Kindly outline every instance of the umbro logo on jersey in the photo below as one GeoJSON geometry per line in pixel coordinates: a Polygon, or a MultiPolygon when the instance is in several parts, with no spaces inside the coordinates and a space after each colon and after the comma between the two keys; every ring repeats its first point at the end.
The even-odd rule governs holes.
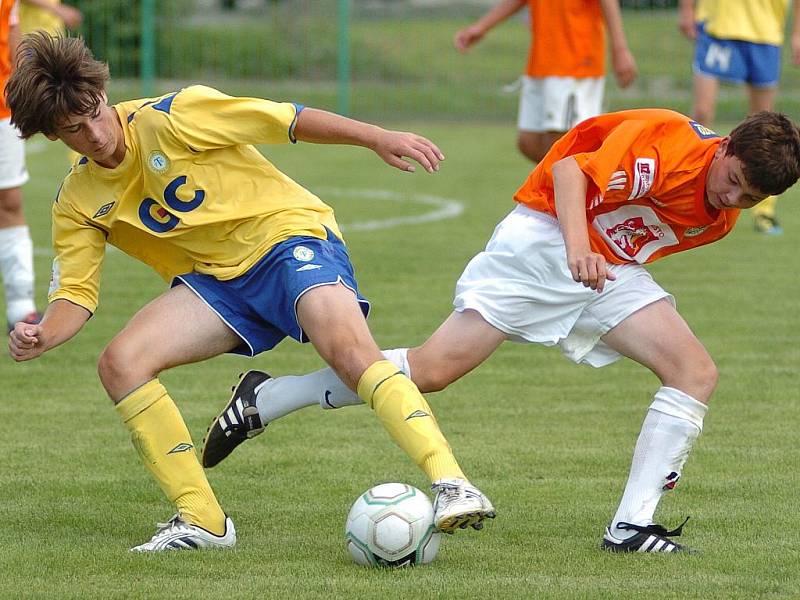
{"type": "Polygon", "coordinates": [[[422,410],[417,410],[412,413],[406,417],[406,421],[413,419],[414,418],[427,417],[431,416],[428,413],[422,410]]]}
{"type": "Polygon", "coordinates": [[[322,267],[321,265],[313,264],[308,264],[303,266],[296,269],[296,272],[308,271],[312,270],[321,269],[322,267]]]}
{"type": "Polygon", "coordinates": [[[187,443],[180,443],[170,450],[167,454],[179,453],[188,451],[192,449],[194,445],[187,443]]]}
{"type": "Polygon", "coordinates": [[[102,205],[94,215],[93,218],[99,218],[104,216],[110,212],[113,207],[115,203],[113,200],[112,202],[102,205]]]}

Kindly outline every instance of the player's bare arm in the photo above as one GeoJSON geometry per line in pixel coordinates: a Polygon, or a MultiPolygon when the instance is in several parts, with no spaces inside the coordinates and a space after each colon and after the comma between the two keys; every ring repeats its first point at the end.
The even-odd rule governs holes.
{"type": "Polygon", "coordinates": [[[616,79],[621,88],[625,88],[633,82],[638,74],[638,69],[633,55],[629,49],[623,28],[621,12],[618,0],[600,0],[601,7],[610,40],[612,55],[612,63],[616,79]]]}
{"type": "Polygon", "coordinates": [[[454,38],[454,45],[458,51],[464,53],[472,46],[483,38],[486,33],[495,26],[520,10],[526,4],[526,0],[502,0],[479,20],[469,26],[458,31],[454,38]]]}
{"type": "Polygon", "coordinates": [[[39,324],[17,323],[9,335],[8,349],[11,356],[17,363],[37,358],[47,351],[69,340],[80,330],[92,314],[86,309],[67,300],[61,299],[55,299],[49,306],[39,324]]]}
{"type": "Polygon", "coordinates": [[[678,25],[679,29],[684,36],[691,40],[695,40],[697,35],[695,24],[695,19],[694,0],[680,0],[678,14],[678,25]]]}
{"type": "Polygon", "coordinates": [[[374,125],[361,122],[318,109],[306,108],[299,113],[294,131],[297,140],[314,143],[345,144],[361,146],[371,149],[388,164],[403,171],[414,172],[415,166],[405,159],[409,158],[417,162],[429,173],[439,170],[439,164],[445,157],[439,148],[432,142],[426,138],[413,133],[387,130],[374,125]]]}
{"type": "Polygon", "coordinates": [[[556,209],[566,247],[568,264],[574,280],[581,283],[586,287],[602,292],[607,279],[614,281],[615,277],[607,268],[607,264],[603,255],[592,251],[587,230],[586,205],[585,199],[588,187],[588,180],[573,157],[567,157],[555,163],[552,168],[556,209]]]}
{"type": "Polygon", "coordinates": [[[792,27],[792,31],[790,39],[790,43],[792,55],[792,62],[794,66],[800,66],[800,0],[794,0],[793,4],[792,27]]]}

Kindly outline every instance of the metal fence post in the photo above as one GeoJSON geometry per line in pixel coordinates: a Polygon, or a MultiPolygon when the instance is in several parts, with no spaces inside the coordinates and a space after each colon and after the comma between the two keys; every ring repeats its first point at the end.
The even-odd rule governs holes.
{"type": "Polygon", "coordinates": [[[155,60],[155,25],[154,21],[155,0],[141,0],[140,31],[140,83],[142,96],[149,97],[154,94],[155,60]]]}
{"type": "Polygon", "coordinates": [[[337,66],[338,112],[343,115],[348,115],[350,109],[349,105],[350,85],[350,55],[349,26],[350,0],[339,0],[338,5],[339,26],[338,39],[338,57],[337,66]]]}

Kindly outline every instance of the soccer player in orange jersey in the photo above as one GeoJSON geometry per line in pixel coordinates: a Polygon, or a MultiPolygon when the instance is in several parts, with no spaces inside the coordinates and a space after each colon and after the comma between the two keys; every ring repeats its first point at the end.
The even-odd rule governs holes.
{"type": "MultiPolygon", "coordinates": [[[[34,301],[34,278],[32,241],[23,211],[21,186],[29,179],[25,163],[24,144],[16,128],[10,122],[11,111],[6,105],[4,96],[0,93],[0,269],[5,293],[6,319],[10,330],[14,322],[23,321],[33,323],[39,320],[34,301]]],[[[0,5],[0,91],[4,88],[6,82],[11,73],[18,37],[18,9],[15,0],[1,0],[0,5]]]]}
{"type": "MultiPolygon", "coordinates": [[[[485,250],[472,259],[457,282],[453,313],[425,343],[415,348],[384,351],[424,392],[440,391],[487,359],[504,340],[558,346],[571,361],[602,367],[625,356],[649,368],[661,381],[646,415],[634,453],[630,474],[619,506],[604,534],[602,547],[615,552],[676,552],[688,550],[669,538],[680,534],[682,526],[670,531],[652,521],[662,494],[676,485],[689,452],[702,427],[708,403],[717,382],[717,367],[675,308],[673,297],[656,283],[643,265],[665,256],[719,240],[731,231],[742,209],[754,207],[768,195],[782,193],[800,178],[800,135],[795,124],[779,113],[763,112],[750,116],[724,138],[689,118],[669,110],[647,109],[606,114],[584,121],[560,139],[514,195],[518,206],[498,225],[485,250]]],[[[261,431],[267,423],[303,406],[317,404],[328,409],[361,402],[328,369],[307,375],[268,380],[246,400],[260,420],[256,430],[240,431],[229,448],[261,431]]]]}
{"type": "Polygon", "coordinates": [[[602,112],[605,71],[605,30],[608,29],[614,73],[620,86],[627,87],[637,76],[636,64],[626,42],[618,0],[502,0],[475,23],[457,32],[453,43],[459,51],[465,52],[476,43],[491,29],[527,5],[529,10],[532,39],[522,83],[518,119],[518,147],[521,153],[534,162],[539,162],[557,139],[577,123],[602,112]]]}

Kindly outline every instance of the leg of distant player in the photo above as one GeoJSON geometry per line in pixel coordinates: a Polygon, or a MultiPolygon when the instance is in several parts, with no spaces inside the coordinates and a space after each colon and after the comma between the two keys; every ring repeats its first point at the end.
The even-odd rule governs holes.
{"type": "Polygon", "coordinates": [[[33,320],[37,318],[34,296],[33,248],[29,230],[25,222],[22,206],[22,192],[20,187],[0,190],[0,270],[5,290],[6,318],[9,325],[25,320],[33,320]]]}
{"type": "MultiPolygon", "coordinates": [[[[777,219],[776,212],[777,197],[771,196],[754,206],[752,210],[753,220],[755,228],[758,232],[773,235],[783,233],[777,219]]],[[[769,110],[773,110],[777,93],[777,87],[764,87],[748,86],[749,106],[751,114],[762,111],[769,110]]]]}
{"type": "Polygon", "coordinates": [[[636,531],[625,527],[619,528],[620,523],[651,526],[654,513],[664,491],[672,489],[677,482],[694,441],[700,433],[708,401],[717,383],[717,370],[710,356],[668,300],[660,300],[636,312],[604,335],[602,339],[609,347],[649,368],[661,380],[662,386],[657,392],[645,418],[635,449],[630,474],[619,506],[611,523],[610,532],[618,541],[631,537],[636,531]]]}
{"type": "Polygon", "coordinates": [[[693,76],[693,105],[692,114],[695,120],[703,125],[710,127],[714,121],[719,85],[718,79],[697,73],[693,76]]]}
{"type": "Polygon", "coordinates": [[[101,355],[98,368],[101,380],[122,419],[131,431],[132,441],[144,464],[158,482],[165,494],[176,506],[183,521],[196,525],[218,536],[225,532],[226,520],[196,456],[189,432],[177,408],[158,378],[160,372],[171,367],[197,362],[231,350],[241,341],[206,304],[183,284],[171,289],[141,309],[111,342],[101,355]]]}
{"type": "Polygon", "coordinates": [[[523,131],[518,132],[517,144],[519,151],[531,161],[537,163],[541,161],[555,142],[565,133],[563,132],[549,131],[545,132],[523,131]]]}

